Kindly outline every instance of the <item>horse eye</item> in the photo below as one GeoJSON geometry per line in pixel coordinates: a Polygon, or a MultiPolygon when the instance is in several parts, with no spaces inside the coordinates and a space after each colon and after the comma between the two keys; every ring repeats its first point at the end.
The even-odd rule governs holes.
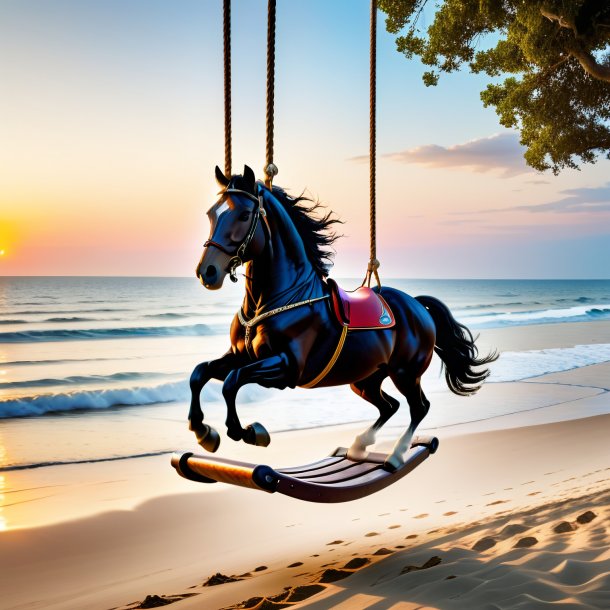
{"type": "Polygon", "coordinates": [[[246,211],[240,214],[239,219],[241,221],[246,221],[248,220],[250,216],[250,212],[246,211]]]}

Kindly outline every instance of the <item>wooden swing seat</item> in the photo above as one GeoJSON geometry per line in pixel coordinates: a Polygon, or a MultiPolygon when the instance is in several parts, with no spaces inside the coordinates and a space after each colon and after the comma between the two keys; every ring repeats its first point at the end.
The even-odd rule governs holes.
{"type": "Polygon", "coordinates": [[[438,449],[437,437],[414,437],[404,464],[394,471],[383,465],[388,455],[380,453],[370,453],[364,460],[356,461],[347,458],[347,449],[340,447],[328,457],[308,465],[276,469],[263,465],[258,465],[216,457],[197,455],[190,453],[174,453],[171,460],[172,465],[181,476],[190,480],[205,483],[220,482],[273,493],[277,492],[300,500],[324,503],[333,503],[349,501],[364,497],[383,489],[408,474],[438,449]]]}

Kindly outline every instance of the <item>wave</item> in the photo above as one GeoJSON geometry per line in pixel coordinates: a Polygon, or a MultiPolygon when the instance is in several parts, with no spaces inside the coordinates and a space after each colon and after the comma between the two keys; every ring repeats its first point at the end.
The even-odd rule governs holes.
{"type": "Polygon", "coordinates": [[[534,324],[541,324],[575,322],[583,322],[604,319],[610,319],[610,304],[602,304],[595,307],[585,306],[578,306],[569,308],[537,310],[518,312],[495,313],[460,316],[460,322],[472,328],[489,328],[507,326],[516,326],[534,324]]]}
{"type": "Polygon", "coordinates": [[[517,381],[552,373],[561,372],[587,366],[604,363],[610,361],[610,344],[592,344],[588,345],[579,345],[569,348],[554,348],[521,352],[503,352],[498,361],[491,366],[491,374],[487,382],[502,382],[517,381]]]}
{"type": "Polygon", "coordinates": [[[59,378],[50,378],[9,382],[0,382],[0,390],[16,389],[19,388],[72,385],[80,384],[103,383],[111,383],[127,381],[150,380],[157,378],[170,377],[175,377],[176,375],[171,373],[153,372],[149,373],[145,372],[120,372],[109,375],[78,375],[59,378]]]}
{"type": "Polygon", "coordinates": [[[27,320],[19,319],[7,319],[5,320],[0,320],[0,325],[10,325],[23,324],[27,324],[28,322],[27,320]]]}
{"type": "Polygon", "coordinates": [[[562,298],[556,299],[556,302],[569,302],[586,303],[590,303],[595,301],[596,300],[590,297],[580,296],[581,297],[573,298],[562,298]]]}
{"type": "Polygon", "coordinates": [[[201,324],[194,325],[147,327],[108,328],[94,329],[62,329],[10,332],[0,333],[0,342],[13,343],[45,342],[75,340],[115,339],[126,338],[149,337],[184,336],[198,336],[215,334],[209,326],[201,324]]]}
{"type": "Polygon", "coordinates": [[[134,309],[124,308],[94,308],[96,309],[64,310],[57,310],[49,311],[48,309],[42,310],[24,310],[12,311],[10,315],[38,315],[54,313],[55,314],[71,314],[94,313],[124,312],[129,311],[135,311],[134,309]]]}
{"type": "MultiPolygon", "coordinates": [[[[123,406],[137,406],[190,400],[190,389],[187,379],[179,381],[161,383],[155,386],[145,386],[111,389],[102,389],[21,397],[17,399],[0,400],[0,419],[19,417],[29,417],[61,412],[76,411],[99,410],[123,406]]],[[[264,392],[261,387],[250,385],[241,389],[239,395],[240,404],[252,403],[260,399],[264,392]]],[[[222,400],[221,384],[216,382],[209,382],[201,393],[203,402],[217,402],[222,400]]]]}
{"type": "Polygon", "coordinates": [[[111,456],[107,457],[78,460],[52,461],[35,463],[19,464],[0,467],[0,472],[6,472],[33,469],[52,466],[74,465],[81,464],[86,464],[133,459],[172,454],[174,450],[163,450],[120,456],[111,456]]]}
{"type": "Polygon", "coordinates": [[[125,360],[139,359],[139,356],[133,356],[129,357],[125,356],[118,356],[116,357],[84,358],[68,358],[54,359],[32,360],[19,360],[0,362],[1,367],[12,366],[28,366],[54,364],[59,364],[89,362],[125,360]]]}
{"type": "Polygon", "coordinates": [[[44,320],[44,322],[59,323],[84,322],[96,321],[96,318],[74,317],[51,317],[53,318],[48,318],[44,320]]]}
{"type": "MultiPolygon", "coordinates": [[[[527,304],[516,300],[515,302],[503,303],[498,303],[478,304],[468,305],[460,307],[459,310],[468,310],[491,309],[497,307],[506,307],[521,306],[527,304]]],[[[529,305],[536,305],[541,303],[534,301],[527,303],[529,305]]]]}
{"type": "Polygon", "coordinates": [[[158,319],[177,319],[193,317],[199,317],[203,315],[199,313],[184,313],[166,312],[168,313],[152,314],[148,314],[143,317],[158,319]]]}

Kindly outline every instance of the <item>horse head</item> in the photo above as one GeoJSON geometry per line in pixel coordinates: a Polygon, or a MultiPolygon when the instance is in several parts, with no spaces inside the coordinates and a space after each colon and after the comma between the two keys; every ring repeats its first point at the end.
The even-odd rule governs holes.
{"type": "Polygon", "coordinates": [[[259,217],[266,215],[262,205],[262,186],[257,184],[253,170],[245,165],[243,175],[237,175],[227,178],[217,166],[215,170],[217,182],[222,189],[219,199],[207,212],[210,223],[210,235],[204,246],[203,252],[196,268],[196,275],[205,288],[215,290],[222,287],[226,275],[230,273],[232,281],[236,281],[235,272],[238,266],[251,260],[265,248],[266,238],[259,217]]]}

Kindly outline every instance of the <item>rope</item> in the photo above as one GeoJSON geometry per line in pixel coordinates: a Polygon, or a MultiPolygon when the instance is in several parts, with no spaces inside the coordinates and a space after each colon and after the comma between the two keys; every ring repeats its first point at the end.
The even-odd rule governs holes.
{"type": "Polygon", "coordinates": [[[276,0],[268,0],[268,19],[267,42],[267,83],[266,106],[266,159],[264,173],[265,171],[265,183],[268,188],[271,188],[273,179],[278,172],[277,166],[273,163],[274,133],[274,94],[275,72],[275,41],[276,19],[276,0]]]}
{"type": "Polygon", "coordinates": [[[224,67],[224,110],[225,132],[225,176],[230,177],[232,172],[232,139],[231,116],[231,0],[223,0],[223,45],[224,67]]]}
{"type": "Polygon", "coordinates": [[[381,282],[377,271],[380,265],[376,255],[376,58],[377,0],[371,0],[370,11],[370,127],[369,134],[370,144],[369,148],[370,168],[370,258],[367,269],[367,273],[363,284],[370,285],[373,274],[380,289],[381,287],[381,282]]]}

